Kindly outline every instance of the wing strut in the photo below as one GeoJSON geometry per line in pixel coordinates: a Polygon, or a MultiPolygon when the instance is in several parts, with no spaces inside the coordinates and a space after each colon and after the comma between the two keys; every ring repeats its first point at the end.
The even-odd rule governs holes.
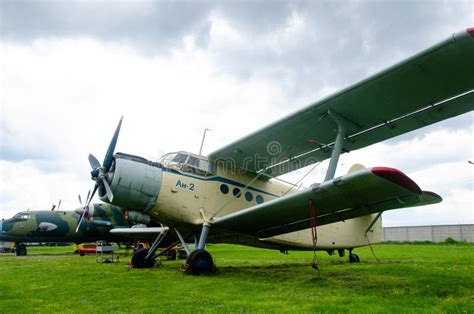
{"type": "Polygon", "coordinates": [[[381,216],[383,212],[384,211],[380,211],[373,220],[367,229],[366,228],[365,235],[367,235],[367,234],[371,229],[377,221],[381,216]]]}
{"type": "Polygon", "coordinates": [[[380,261],[377,256],[376,256],[372,246],[372,244],[369,239],[367,235],[368,232],[370,231],[374,232],[371,229],[381,216],[383,212],[384,211],[380,211],[373,220],[369,226],[366,230],[364,235],[366,238],[372,253],[374,257],[378,262],[380,261]]]}
{"type": "Polygon", "coordinates": [[[327,113],[330,118],[336,123],[338,128],[337,135],[332,152],[327,172],[324,181],[327,181],[333,179],[336,171],[337,165],[342,149],[345,136],[348,129],[353,128],[358,129],[359,127],[353,122],[348,120],[335,112],[331,110],[328,110],[327,113]]]}

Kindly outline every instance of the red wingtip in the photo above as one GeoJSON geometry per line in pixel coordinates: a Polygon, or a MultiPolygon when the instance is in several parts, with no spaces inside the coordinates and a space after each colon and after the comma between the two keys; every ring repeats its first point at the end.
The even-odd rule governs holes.
{"type": "Polygon", "coordinates": [[[472,28],[468,28],[467,31],[473,38],[474,36],[474,27],[470,27],[472,28]]]}
{"type": "Polygon", "coordinates": [[[418,185],[411,179],[399,170],[393,168],[385,167],[372,167],[372,172],[377,175],[392,182],[401,186],[415,193],[420,194],[423,192],[418,185]]]}

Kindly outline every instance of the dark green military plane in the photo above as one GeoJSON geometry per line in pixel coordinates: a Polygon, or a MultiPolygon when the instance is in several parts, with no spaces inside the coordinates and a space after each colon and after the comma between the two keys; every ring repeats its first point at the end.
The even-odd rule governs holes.
{"type": "Polygon", "coordinates": [[[85,209],[80,207],[73,211],[62,211],[54,210],[28,211],[23,211],[18,213],[11,218],[0,221],[0,241],[16,242],[16,255],[26,255],[27,252],[25,242],[66,242],[81,243],[102,240],[117,242],[124,242],[126,238],[109,232],[112,228],[121,227],[130,227],[130,225],[125,217],[127,213],[119,207],[107,204],[88,204],[87,214],[81,219],[85,209]]]}

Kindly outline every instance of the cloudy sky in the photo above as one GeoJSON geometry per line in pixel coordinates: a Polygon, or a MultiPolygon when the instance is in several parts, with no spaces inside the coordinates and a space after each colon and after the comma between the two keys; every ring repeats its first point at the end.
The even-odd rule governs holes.
{"type": "MultiPolygon", "coordinates": [[[[0,218],[6,218],[23,209],[48,209],[61,198],[63,210],[78,207],[77,194],[85,195],[92,186],[87,158],[89,152],[102,159],[120,116],[125,115],[117,150],[156,159],[166,152],[180,150],[198,152],[203,128],[211,128],[203,150],[206,154],[306,105],[377,72],[474,24],[474,1],[206,1],[112,2],[10,1],[0,0],[0,218]]],[[[435,191],[444,198],[444,203],[432,206],[388,212],[383,215],[385,226],[474,223],[474,169],[466,160],[473,160],[474,116],[472,112],[346,155],[341,158],[337,176],[345,173],[354,162],[369,166],[389,166],[398,168],[416,180],[423,189],[435,191]]],[[[304,180],[305,184],[322,181],[328,163],[323,163],[304,180]]],[[[300,170],[284,177],[296,182],[307,170],[300,170]]]]}

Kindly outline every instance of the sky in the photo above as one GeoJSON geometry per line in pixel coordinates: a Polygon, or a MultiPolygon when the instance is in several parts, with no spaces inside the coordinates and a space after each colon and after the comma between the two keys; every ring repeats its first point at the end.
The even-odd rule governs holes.
{"type": "MultiPolygon", "coordinates": [[[[155,160],[166,152],[182,150],[198,153],[203,129],[210,128],[202,153],[207,154],[243,136],[328,95],[357,82],[449,37],[453,33],[474,26],[474,1],[150,1],[129,2],[103,1],[14,1],[0,0],[0,218],[7,218],[21,210],[48,209],[61,198],[61,209],[71,210],[79,206],[78,193],[83,199],[92,185],[87,157],[90,152],[102,160],[117,123],[123,114],[124,120],[116,150],[155,160]]],[[[400,169],[416,181],[422,189],[434,191],[443,197],[443,203],[424,207],[391,211],[383,214],[383,225],[390,226],[474,223],[474,168],[467,160],[474,160],[474,114],[471,112],[342,156],[336,174],[344,175],[353,163],[360,163],[367,167],[388,166],[400,169]]],[[[305,186],[323,180],[327,165],[325,161],[304,179],[305,186]]],[[[302,169],[283,177],[296,183],[309,169],[302,169]]]]}

